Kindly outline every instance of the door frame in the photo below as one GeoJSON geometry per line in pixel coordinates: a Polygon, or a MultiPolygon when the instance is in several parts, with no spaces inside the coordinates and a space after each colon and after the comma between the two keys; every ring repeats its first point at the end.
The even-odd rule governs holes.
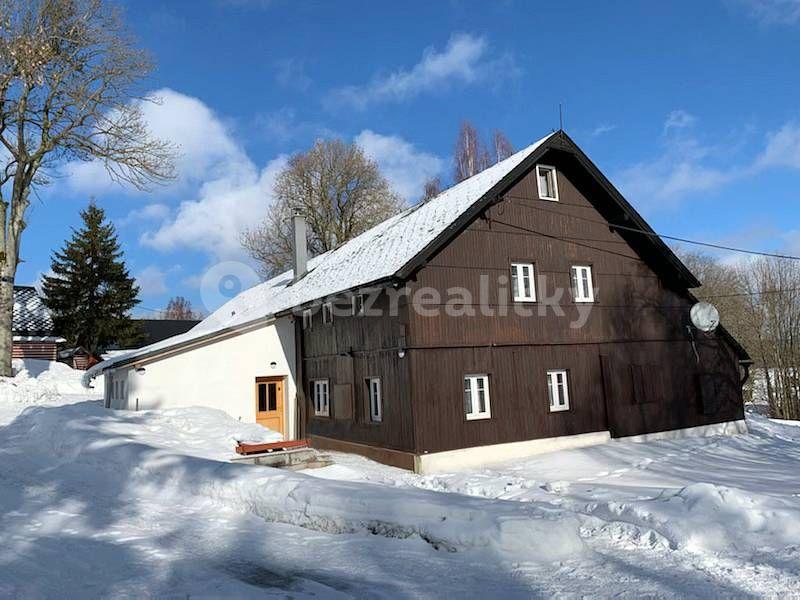
{"type": "Polygon", "coordinates": [[[275,376],[255,376],[253,383],[254,387],[254,408],[255,422],[258,423],[258,385],[261,383],[281,382],[282,386],[282,393],[283,399],[282,403],[281,418],[283,431],[281,432],[285,439],[291,439],[288,433],[288,426],[289,426],[287,414],[288,409],[287,394],[287,377],[282,375],[275,376]]]}

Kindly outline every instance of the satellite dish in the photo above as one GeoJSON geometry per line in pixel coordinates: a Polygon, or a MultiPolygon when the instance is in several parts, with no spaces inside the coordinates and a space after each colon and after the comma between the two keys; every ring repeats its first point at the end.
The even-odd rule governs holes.
{"type": "Polygon", "coordinates": [[[690,311],[690,318],[693,325],[698,329],[704,332],[711,332],[715,330],[719,324],[719,313],[715,306],[707,302],[700,301],[693,305],[690,311]]]}

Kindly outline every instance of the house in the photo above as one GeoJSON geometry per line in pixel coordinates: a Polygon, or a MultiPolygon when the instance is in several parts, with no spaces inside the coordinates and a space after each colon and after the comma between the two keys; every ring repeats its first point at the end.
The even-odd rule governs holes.
{"type": "Polygon", "coordinates": [[[109,351],[116,352],[122,350],[129,350],[146,346],[156,343],[171,337],[185,333],[198,324],[200,320],[178,319],[139,319],[133,319],[133,321],[139,328],[141,332],[141,337],[135,345],[122,346],[109,349],[109,351]]]}
{"type": "Polygon", "coordinates": [[[85,370],[100,360],[82,346],[77,347],[66,348],[58,352],[58,360],[70,366],[71,368],[79,370],[85,370]]]}
{"type": "Polygon", "coordinates": [[[287,438],[308,436],[315,446],[358,453],[386,463],[421,472],[433,472],[521,457],[542,451],[601,443],[613,438],[745,431],[741,390],[751,360],[722,326],[707,334],[692,327],[689,315],[698,281],[563,130],[547,136],[505,160],[382,223],[337,248],[306,263],[304,222],[295,217],[296,268],[242,293],[190,331],[98,365],[94,373],[105,372],[108,406],[126,408],[203,404],[223,408],[236,417],[277,426],[287,438]]]}
{"type": "Polygon", "coordinates": [[[54,333],[54,327],[50,312],[44,305],[41,298],[33,286],[27,286],[15,285],[13,291],[12,342],[12,356],[16,359],[36,359],[52,361],[56,361],[58,357],[58,346],[66,340],[54,333]]]}

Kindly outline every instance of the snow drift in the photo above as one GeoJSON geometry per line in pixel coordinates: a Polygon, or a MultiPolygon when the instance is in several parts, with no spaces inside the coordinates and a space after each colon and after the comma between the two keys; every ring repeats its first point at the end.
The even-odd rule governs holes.
{"type": "MultiPolygon", "coordinates": [[[[387,537],[404,538],[417,536],[436,548],[449,551],[485,550],[508,559],[547,563],[575,557],[584,551],[577,518],[546,506],[468,497],[409,488],[398,488],[318,479],[307,475],[258,466],[220,462],[209,458],[232,450],[234,439],[245,434],[258,441],[257,433],[220,411],[200,408],[131,412],[105,410],[96,402],[60,406],[27,408],[13,423],[0,432],[0,445],[14,448],[36,463],[45,444],[47,459],[40,464],[27,464],[28,469],[58,468],[71,480],[123,490],[121,498],[132,502],[143,494],[157,496],[162,503],[172,498],[197,496],[207,498],[222,506],[257,515],[267,521],[294,525],[328,533],[366,532],[387,537]],[[138,440],[146,436],[148,444],[138,440]]],[[[266,439],[275,434],[265,429],[266,439]]]]}

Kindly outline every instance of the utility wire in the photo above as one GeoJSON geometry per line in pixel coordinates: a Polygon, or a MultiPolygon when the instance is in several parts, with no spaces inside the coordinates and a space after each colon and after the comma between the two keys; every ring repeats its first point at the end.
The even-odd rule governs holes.
{"type": "MultiPolygon", "coordinates": [[[[704,242],[696,240],[663,234],[634,227],[626,226],[581,216],[568,214],[558,211],[551,210],[541,206],[534,206],[528,205],[528,207],[537,210],[553,213],[564,217],[577,219],[607,226],[612,228],[675,241],[717,249],[747,254],[800,261],[800,256],[766,252],[747,249],[708,242],[704,242]]],[[[522,200],[530,202],[530,198],[519,196],[508,195],[504,196],[511,199],[522,200]]],[[[570,206],[585,207],[575,204],[567,204],[570,206]]]]}

